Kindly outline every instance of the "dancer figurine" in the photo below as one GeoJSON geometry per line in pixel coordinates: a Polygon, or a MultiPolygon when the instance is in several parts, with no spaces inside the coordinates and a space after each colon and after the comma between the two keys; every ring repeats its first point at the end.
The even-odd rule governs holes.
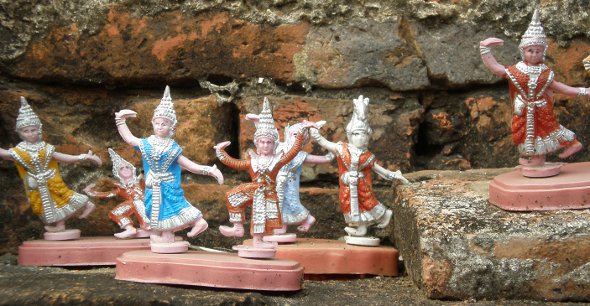
{"type": "Polygon", "coordinates": [[[86,154],[72,155],[56,152],[53,145],[45,143],[42,139],[42,123],[24,97],[20,97],[21,105],[16,122],[16,130],[22,141],[15,147],[8,150],[0,149],[0,157],[6,160],[13,160],[20,176],[24,183],[25,191],[33,212],[43,221],[46,232],[43,237],[47,240],[68,240],[80,238],[80,231],[76,229],[65,229],[65,221],[80,209],[82,211],[78,218],[86,218],[96,206],[86,196],[70,190],[62,180],[57,162],[74,163],[89,160],[101,166],[101,160],[90,151],[86,154]]]}
{"type": "Polygon", "coordinates": [[[371,169],[386,180],[399,179],[405,184],[409,183],[402,175],[400,171],[393,172],[382,167],[375,162],[375,155],[367,150],[372,130],[368,123],[367,118],[369,99],[361,96],[353,100],[354,108],[352,118],[346,127],[348,143],[335,143],[327,140],[313,127],[310,132],[315,141],[321,146],[335,154],[338,163],[339,173],[339,183],[340,187],[339,200],[345,221],[349,225],[344,229],[347,233],[346,242],[352,244],[370,246],[375,246],[379,244],[379,239],[374,237],[365,237],[368,226],[374,224],[379,228],[383,228],[388,225],[392,216],[392,211],[385,206],[376,199],[372,187],[371,169]]]}
{"type": "Polygon", "coordinates": [[[115,187],[112,191],[99,192],[94,190],[95,183],[88,185],[84,190],[87,195],[98,198],[111,198],[117,196],[126,199],[109,212],[109,217],[121,227],[124,231],[119,233],[115,233],[114,236],[121,239],[130,238],[138,238],[149,237],[150,233],[146,229],[150,221],[145,214],[144,193],[145,183],[141,175],[137,175],[136,169],[131,163],[120,156],[110,148],[108,150],[113,165],[112,170],[114,177],[118,179],[118,182],[114,183],[115,187]],[[139,229],[135,228],[131,215],[135,215],[140,225],[139,229]]]}
{"type": "MultiPolygon", "coordinates": [[[[250,231],[253,237],[253,246],[249,247],[242,245],[233,247],[238,250],[238,255],[242,257],[263,258],[273,257],[275,253],[276,242],[263,241],[264,236],[270,234],[272,230],[282,227],[281,213],[279,207],[279,202],[276,191],[276,178],[281,168],[293,159],[300,150],[303,142],[303,135],[298,132],[294,145],[286,152],[275,155],[275,150],[278,143],[278,131],[274,124],[274,120],[272,116],[268,99],[265,96],[262,111],[259,116],[259,120],[256,124],[256,131],[254,135],[254,141],[256,148],[256,153],[249,151],[247,160],[238,160],[231,157],[223,150],[231,143],[227,141],[215,146],[217,156],[221,162],[230,167],[239,170],[247,170],[253,182],[243,184],[238,186],[227,193],[227,206],[232,227],[220,226],[219,230],[225,237],[242,237],[244,233],[244,211],[246,206],[252,206],[252,215],[250,231]]],[[[302,124],[304,130],[312,125],[309,121],[302,124]]]]}
{"type": "Polygon", "coordinates": [[[524,176],[537,177],[544,177],[557,175],[562,164],[545,163],[546,155],[564,149],[558,156],[562,158],[567,158],[582,149],[582,145],[576,138],[575,134],[571,131],[559,124],[553,109],[552,93],[556,92],[568,96],[590,96],[590,88],[574,88],[554,80],[554,72],[544,64],[546,52],[548,46],[543,28],[540,22],[538,9],[534,11],[532,20],[519,45],[520,53],[523,60],[514,65],[506,67],[498,63],[491,51],[490,47],[504,44],[502,39],[494,38],[488,38],[480,42],[480,51],[482,60],[485,66],[495,74],[504,77],[508,80],[513,112],[512,121],[513,142],[517,145],[520,156],[521,171],[524,176]]]}
{"type": "Polygon", "coordinates": [[[125,142],[139,150],[142,156],[145,179],[145,192],[144,197],[146,213],[152,233],[150,237],[152,251],[158,253],[180,253],[188,250],[188,242],[175,242],[174,232],[184,228],[193,226],[186,236],[193,238],[208,228],[207,222],[203,219],[201,211],[194,207],[185,199],[181,184],[181,168],[196,174],[208,175],[214,177],[219,184],[223,184],[223,176],[216,166],[204,166],[194,163],[182,154],[182,149],[172,138],[177,122],[169,89],[167,85],[160,103],[154,112],[152,119],[153,135],[141,139],[134,136],[125,123],[125,119],[129,117],[136,117],[136,112],[129,110],[121,110],[115,114],[117,127],[120,134],[125,142]]]}

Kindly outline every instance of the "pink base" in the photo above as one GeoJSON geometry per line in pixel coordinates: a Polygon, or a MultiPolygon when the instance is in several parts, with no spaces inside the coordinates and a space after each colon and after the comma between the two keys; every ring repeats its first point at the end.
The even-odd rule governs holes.
{"type": "Polygon", "coordinates": [[[305,269],[305,274],[348,274],[369,275],[398,276],[398,261],[399,253],[396,248],[383,246],[368,247],[349,245],[343,241],[337,240],[316,239],[306,238],[298,238],[296,244],[279,245],[275,257],[299,262],[305,269]]]}
{"type": "Polygon", "coordinates": [[[191,251],[181,254],[156,254],[149,251],[134,251],[125,253],[117,259],[116,274],[116,279],[136,282],[185,285],[253,290],[278,291],[295,291],[301,289],[303,278],[303,267],[295,261],[275,259],[269,260],[255,260],[242,258],[230,253],[213,253],[198,251],[191,251]]]}
{"type": "Polygon", "coordinates": [[[59,241],[72,240],[79,239],[81,235],[81,231],[78,229],[66,229],[66,230],[59,232],[45,232],[44,235],[44,239],[48,241],[59,241]]]}
{"type": "Polygon", "coordinates": [[[521,174],[526,177],[537,178],[542,178],[554,176],[559,174],[560,170],[564,163],[545,163],[541,166],[520,166],[521,174]]]}
{"type": "Polygon", "coordinates": [[[136,250],[149,250],[149,239],[143,239],[123,240],[112,237],[83,237],[78,240],[66,241],[53,241],[41,240],[25,241],[19,248],[19,265],[26,266],[91,266],[116,265],[116,258],[125,252],[136,250]]]}
{"type": "Polygon", "coordinates": [[[276,253],[276,248],[265,248],[255,247],[251,245],[237,245],[232,248],[238,251],[238,256],[245,258],[262,259],[266,259],[273,258],[276,253]]]}
{"type": "Polygon", "coordinates": [[[292,243],[296,242],[297,238],[297,235],[293,233],[287,233],[283,234],[276,234],[265,236],[263,237],[263,241],[271,242],[284,243],[292,243]]]}
{"type": "Polygon", "coordinates": [[[189,243],[186,241],[174,241],[176,242],[164,243],[150,243],[150,247],[152,252],[157,253],[167,254],[178,253],[183,253],[188,251],[189,243]]]}
{"type": "Polygon", "coordinates": [[[543,178],[531,178],[523,177],[518,170],[496,176],[490,183],[489,188],[489,202],[505,210],[518,211],[552,210],[567,209],[582,209],[590,207],[590,162],[579,163],[566,164],[561,168],[561,172],[558,176],[543,178]]]}

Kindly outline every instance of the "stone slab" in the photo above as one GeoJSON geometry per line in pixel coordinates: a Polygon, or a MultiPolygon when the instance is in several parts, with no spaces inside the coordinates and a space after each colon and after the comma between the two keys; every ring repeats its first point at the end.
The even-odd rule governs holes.
{"type": "MultiPolygon", "coordinates": [[[[497,170],[483,169],[466,171],[441,171],[426,173],[413,173],[407,176],[413,183],[407,186],[397,186],[394,204],[394,230],[395,242],[403,258],[407,273],[429,298],[442,299],[525,299],[547,301],[590,301],[590,209],[522,212],[505,211],[488,202],[488,186],[491,179],[499,174],[497,170]]],[[[515,169],[505,169],[509,172],[515,169]]]]}
{"type": "Polygon", "coordinates": [[[506,173],[494,177],[489,186],[489,201],[493,204],[505,210],[518,211],[547,210],[570,209],[579,209],[590,208],[590,162],[563,164],[560,174],[551,177],[537,178],[524,177],[519,170],[506,173]]]}
{"type": "Polygon", "coordinates": [[[59,241],[38,240],[26,241],[19,247],[18,261],[19,265],[26,266],[114,266],[116,263],[116,258],[125,252],[137,250],[150,250],[150,242],[149,238],[139,239],[117,239],[110,236],[108,237],[83,237],[77,240],[59,241]]]}
{"type": "Polygon", "coordinates": [[[116,279],[144,283],[150,283],[183,285],[266,291],[297,291],[301,289],[303,278],[303,267],[295,261],[278,259],[259,260],[243,258],[231,253],[215,253],[199,251],[191,251],[180,254],[158,254],[147,251],[133,251],[125,253],[117,259],[116,272],[116,279]]]}

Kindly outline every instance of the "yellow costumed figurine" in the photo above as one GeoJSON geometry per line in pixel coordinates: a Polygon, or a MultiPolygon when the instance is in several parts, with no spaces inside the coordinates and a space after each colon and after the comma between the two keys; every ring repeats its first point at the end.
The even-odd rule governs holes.
{"type": "Polygon", "coordinates": [[[6,160],[13,160],[20,176],[24,183],[25,191],[33,212],[44,222],[46,232],[44,236],[46,240],[68,240],[80,238],[80,230],[65,230],[65,221],[75,213],[81,211],[80,218],[85,218],[91,213],[95,206],[87,196],[75,192],[68,188],[61,178],[57,162],[73,163],[90,160],[100,166],[101,160],[90,151],[86,154],[70,155],[56,152],[54,146],[42,141],[42,125],[40,119],[33,111],[24,97],[21,97],[21,105],[16,122],[16,130],[22,141],[15,147],[8,150],[0,148],[0,157],[6,160]]]}

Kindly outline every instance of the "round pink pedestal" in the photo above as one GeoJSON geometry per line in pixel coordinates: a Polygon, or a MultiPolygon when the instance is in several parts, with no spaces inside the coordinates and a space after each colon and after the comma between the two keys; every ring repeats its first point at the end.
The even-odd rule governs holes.
{"type": "Polygon", "coordinates": [[[555,176],[542,178],[531,178],[522,176],[520,170],[517,170],[496,176],[489,184],[489,202],[505,210],[518,211],[553,210],[566,209],[582,209],[590,207],[590,162],[578,163],[566,164],[561,167],[560,174],[555,176]]]}
{"type": "Polygon", "coordinates": [[[72,240],[79,239],[81,235],[81,231],[78,229],[66,229],[66,230],[58,232],[45,232],[44,235],[44,239],[50,241],[59,241],[72,240]]]}
{"type": "Polygon", "coordinates": [[[180,254],[159,254],[148,251],[134,251],[125,253],[117,259],[116,274],[116,279],[144,283],[151,283],[185,285],[203,286],[207,287],[270,291],[296,291],[301,289],[303,278],[303,267],[295,261],[278,259],[260,260],[242,258],[230,253],[214,253],[199,251],[191,251],[180,254]]]}
{"type": "Polygon", "coordinates": [[[183,253],[188,251],[189,243],[186,241],[174,241],[176,242],[156,243],[150,243],[150,247],[152,252],[157,253],[169,254],[174,253],[183,253]]]}
{"type": "Polygon", "coordinates": [[[238,251],[238,257],[257,259],[268,259],[274,257],[276,253],[276,248],[265,248],[255,247],[251,245],[236,245],[231,248],[238,251]]]}

